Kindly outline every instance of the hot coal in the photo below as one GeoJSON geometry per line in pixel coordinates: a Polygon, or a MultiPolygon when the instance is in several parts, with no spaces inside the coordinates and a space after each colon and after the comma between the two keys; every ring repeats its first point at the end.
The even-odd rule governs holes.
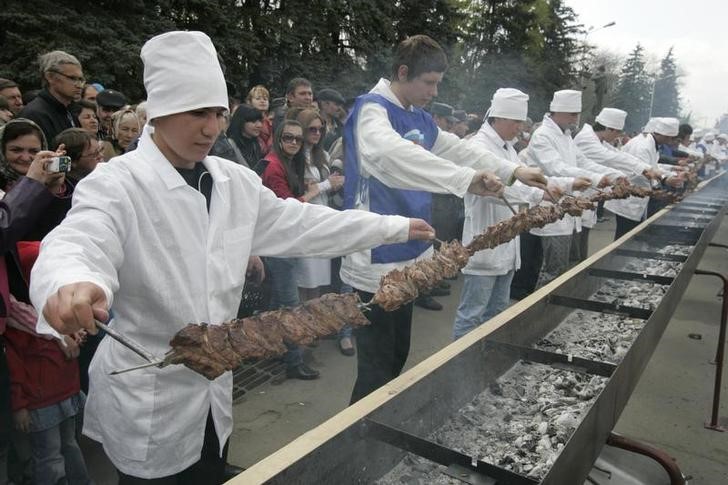
{"type": "MultiPolygon", "coordinates": [[[[447,422],[428,437],[433,441],[489,463],[540,480],[545,476],[594,399],[604,387],[607,380],[603,378],[521,361],[460,410],[447,422]]],[[[445,467],[410,454],[386,475],[376,482],[381,485],[398,484],[455,484],[462,483],[443,474],[445,467]]]]}
{"type": "Polygon", "coordinates": [[[669,286],[656,284],[658,283],[627,280],[620,280],[608,279],[591,297],[592,300],[609,303],[613,303],[623,306],[653,310],[658,306],[669,286]]]}
{"type": "Polygon", "coordinates": [[[539,349],[556,353],[576,356],[586,359],[617,364],[621,361],[644,326],[647,321],[619,315],[606,314],[582,310],[576,310],[568,315],[555,329],[534,345],[539,349]]]}

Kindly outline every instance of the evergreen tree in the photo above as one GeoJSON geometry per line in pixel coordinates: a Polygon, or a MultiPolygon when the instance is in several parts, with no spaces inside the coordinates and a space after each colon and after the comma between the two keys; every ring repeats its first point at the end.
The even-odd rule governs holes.
{"type": "Polygon", "coordinates": [[[650,97],[652,84],[649,76],[645,69],[644,48],[638,43],[626,60],[621,72],[614,99],[615,107],[625,110],[628,114],[624,128],[627,133],[641,130],[649,119],[650,97]]]}
{"type": "Polygon", "coordinates": [[[657,77],[654,83],[654,94],[652,116],[679,117],[680,113],[680,96],[679,91],[677,66],[673,54],[673,48],[671,47],[666,56],[662,59],[657,77]]]}

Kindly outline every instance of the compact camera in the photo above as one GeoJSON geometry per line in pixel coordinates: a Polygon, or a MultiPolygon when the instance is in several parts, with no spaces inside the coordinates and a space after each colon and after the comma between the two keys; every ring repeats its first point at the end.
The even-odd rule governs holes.
{"type": "Polygon", "coordinates": [[[68,156],[56,156],[51,158],[47,166],[46,171],[55,173],[59,172],[70,172],[72,163],[71,162],[71,158],[68,156]]]}

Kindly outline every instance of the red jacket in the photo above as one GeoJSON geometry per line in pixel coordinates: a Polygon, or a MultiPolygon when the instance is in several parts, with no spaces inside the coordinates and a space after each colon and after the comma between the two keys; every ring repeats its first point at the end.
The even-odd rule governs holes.
{"type": "Polygon", "coordinates": [[[24,409],[37,409],[57,403],[80,392],[79,369],[77,359],[66,360],[65,356],[61,350],[57,341],[40,338],[23,331],[8,327],[5,332],[8,365],[10,373],[11,389],[11,403],[13,411],[24,409]]]}
{"type": "Polygon", "coordinates": [[[278,197],[283,199],[292,198],[296,198],[303,202],[303,196],[299,197],[295,197],[289,185],[285,167],[275,152],[271,151],[263,158],[269,162],[262,175],[262,180],[263,184],[274,192],[278,197]]]}

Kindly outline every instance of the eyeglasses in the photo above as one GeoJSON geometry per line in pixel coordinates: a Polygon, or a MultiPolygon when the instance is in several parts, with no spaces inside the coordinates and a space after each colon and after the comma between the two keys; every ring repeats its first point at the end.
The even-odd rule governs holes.
{"type": "Polygon", "coordinates": [[[103,147],[99,147],[97,150],[91,151],[87,153],[83,153],[79,158],[103,158],[103,154],[104,152],[103,147]]]}
{"type": "Polygon", "coordinates": [[[86,79],[83,77],[70,76],[56,70],[51,71],[62,76],[69,80],[74,84],[82,86],[86,83],[86,79]]]}
{"type": "Polygon", "coordinates": [[[326,129],[322,126],[323,127],[316,127],[312,126],[308,128],[308,132],[312,134],[320,133],[323,134],[325,130],[326,129]]]}
{"type": "Polygon", "coordinates": [[[284,134],[280,137],[283,143],[294,144],[302,144],[304,140],[302,136],[295,136],[291,134],[284,134]]]}

